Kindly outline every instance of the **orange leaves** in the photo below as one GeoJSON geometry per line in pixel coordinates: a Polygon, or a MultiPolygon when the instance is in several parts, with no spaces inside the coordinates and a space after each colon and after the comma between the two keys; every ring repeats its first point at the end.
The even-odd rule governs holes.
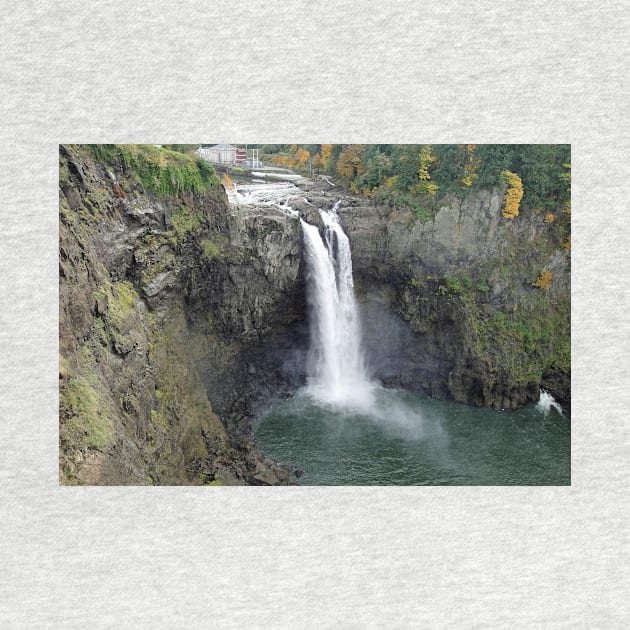
{"type": "Polygon", "coordinates": [[[364,145],[354,144],[346,145],[338,158],[337,165],[337,173],[342,177],[350,179],[354,179],[355,176],[364,172],[365,168],[362,161],[362,157],[364,152],[364,145]]]}
{"type": "Polygon", "coordinates": [[[501,172],[501,176],[507,187],[504,199],[502,211],[503,216],[510,219],[515,218],[519,213],[520,202],[523,196],[523,187],[521,178],[515,173],[506,170],[501,172]]]}
{"type": "Polygon", "coordinates": [[[281,155],[274,155],[271,159],[272,163],[277,166],[284,166],[288,168],[294,166],[294,160],[291,156],[281,155]]]}
{"type": "Polygon", "coordinates": [[[551,223],[555,221],[557,217],[556,216],[556,215],[552,213],[549,213],[545,216],[544,221],[546,223],[551,223]]]}
{"type": "Polygon", "coordinates": [[[297,148],[297,145],[291,145],[291,154],[287,155],[277,154],[272,157],[272,163],[277,166],[283,166],[288,168],[297,167],[305,167],[310,158],[310,153],[305,149],[301,148],[297,148]]]}
{"type": "Polygon", "coordinates": [[[545,290],[549,289],[553,279],[552,273],[548,270],[544,270],[540,275],[536,281],[532,283],[532,286],[535,286],[545,290]]]}
{"type": "Polygon", "coordinates": [[[296,166],[303,167],[309,162],[310,154],[308,150],[302,148],[298,148],[296,154],[296,166]]]}

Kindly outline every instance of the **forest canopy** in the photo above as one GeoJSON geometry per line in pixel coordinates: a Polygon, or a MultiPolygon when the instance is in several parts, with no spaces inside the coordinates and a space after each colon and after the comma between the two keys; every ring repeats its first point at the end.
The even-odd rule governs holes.
{"type": "Polygon", "coordinates": [[[566,144],[349,144],[328,144],[280,145],[262,144],[247,146],[257,147],[266,158],[274,164],[299,169],[307,169],[339,178],[353,192],[374,198],[383,203],[394,206],[409,206],[421,212],[426,208],[428,213],[433,201],[447,194],[460,195],[468,191],[485,187],[502,186],[518,177],[522,184],[522,203],[531,208],[548,212],[557,212],[570,209],[570,145],[566,144]]]}

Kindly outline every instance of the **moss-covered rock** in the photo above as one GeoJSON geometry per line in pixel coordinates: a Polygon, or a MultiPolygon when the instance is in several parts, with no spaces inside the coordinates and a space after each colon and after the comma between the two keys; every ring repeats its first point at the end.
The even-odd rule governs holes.
{"type": "MultiPolygon", "coordinates": [[[[211,294],[229,292],[229,286],[213,284],[219,277],[208,275],[208,264],[215,265],[225,250],[240,261],[249,258],[243,243],[228,236],[230,218],[224,192],[210,171],[187,156],[162,155],[151,148],[61,146],[60,151],[60,475],[61,483],[101,484],[203,484],[222,479],[222,483],[252,483],[264,458],[246,438],[230,433],[210,402],[212,374],[221,374],[224,410],[242,395],[235,374],[242,345],[220,339],[220,325],[209,329],[207,320],[232,321],[233,316],[216,314],[194,299],[204,290],[211,294]],[[167,186],[162,179],[165,173],[173,178],[167,186]]],[[[224,307],[245,312],[259,305],[245,290],[236,301],[225,300],[224,307]]],[[[288,473],[280,469],[267,478],[288,484],[288,473]]]]}

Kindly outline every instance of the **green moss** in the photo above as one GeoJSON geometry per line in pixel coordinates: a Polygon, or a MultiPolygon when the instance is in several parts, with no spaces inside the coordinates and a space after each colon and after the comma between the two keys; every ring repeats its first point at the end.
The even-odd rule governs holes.
{"type": "Polygon", "coordinates": [[[61,186],[66,185],[69,181],[69,170],[66,164],[61,164],[60,162],[59,171],[59,182],[61,186]]]}
{"type": "Polygon", "coordinates": [[[165,413],[165,405],[159,403],[159,409],[155,409],[151,410],[150,417],[152,424],[166,431],[170,430],[168,420],[165,413]]]}
{"type": "Polygon", "coordinates": [[[471,290],[473,286],[473,282],[469,277],[465,276],[455,277],[445,276],[444,279],[445,285],[448,290],[449,291],[457,293],[466,293],[471,290]]]}
{"type": "Polygon", "coordinates": [[[493,375],[504,374],[508,381],[515,384],[539,380],[546,369],[570,372],[570,325],[562,306],[547,307],[541,303],[536,304],[526,312],[522,312],[516,305],[508,312],[498,311],[488,315],[484,313],[476,302],[470,300],[464,306],[468,327],[473,337],[472,342],[476,355],[493,375]]]}
{"type": "Polygon", "coordinates": [[[487,277],[483,276],[478,280],[477,285],[477,290],[485,294],[486,293],[490,290],[490,287],[488,283],[487,277]]]}
{"type": "Polygon", "coordinates": [[[66,357],[61,354],[59,356],[59,373],[60,377],[67,377],[71,371],[71,367],[70,362],[67,357],[66,357]]]}
{"type": "Polygon", "coordinates": [[[125,282],[110,283],[108,282],[97,289],[96,294],[105,296],[107,303],[107,317],[114,320],[116,324],[124,319],[124,318],[132,313],[135,302],[138,298],[137,294],[131,283],[124,281],[125,282]]]}
{"type": "Polygon", "coordinates": [[[105,313],[95,319],[95,324],[102,338],[111,340],[114,346],[122,346],[128,330],[127,321],[135,315],[135,306],[138,300],[139,296],[131,282],[125,281],[112,283],[106,280],[94,293],[97,304],[106,304],[105,313]]]}
{"type": "Polygon", "coordinates": [[[150,145],[87,145],[93,156],[106,164],[119,167],[137,176],[145,190],[160,194],[169,195],[185,192],[201,193],[221,185],[213,167],[207,162],[187,154],[150,145]]]}
{"type": "Polygon", "coordinates": [[[173,212],[172,216],[173,230],[176,236],[179,240],[183,239],[189,232],[191,232],[201,225],[201,219],[199,215],[186,206],[180,206],[173,212]]]}
{"type": "Polygon", "coordinates": [[[67,441],[93,449],[102,450],[111,444],[113,437],[113,422],[106,412],[106,407],[94,385],[85,378],[78,378],[70,381],[67,386],[60,393],[60,412],[65,419],[61,425],[60,431],[62,441],[67,441]]]}
{"type": "Polygon", "coordinates": [[[104,187],[96,187],[91,189],[85,194],[85,199],[93,206],[101,207],[111,200],[111,196],[109,188],[104,187]]]}
{"type": "Polygon", "coordinates": [[[219,247],[212,241],[208,239],[201,240],[201,245],[204,256],[209,261],[216,257],[220,252],[219,247]]]}

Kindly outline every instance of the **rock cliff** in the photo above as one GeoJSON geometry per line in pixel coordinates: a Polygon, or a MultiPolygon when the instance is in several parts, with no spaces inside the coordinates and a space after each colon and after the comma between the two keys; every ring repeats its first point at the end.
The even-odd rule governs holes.
{"type": "Polygon", "coordinates": [[[570,256],[567,242],[562,241],[561,230],[542,213],[525,209],[517,219],[506,219],[501,212],[503,191],[495,189],[469,193],[465,198],[446,198],[431,221],[419,222],[413,215],[376,207],[352,206],[340,211],[352,243],[357,288],[365,309],[366,340],[376,368],[386,383],[419,390],[435,397],[448,398],[474,405],[513,408],[538,398],[540,386],[548,389],[567,407],[570,403],[570,256]],[[552,279],[548,287],[535,286],[545,269],[552,279]],[[399,319],[409,324],[401,327],[399,319]]]}
{"type": "Polygon", "coordinates": [[[298,221],[272,209],[263,213],[237,214],[230,212],[221,186],[201,194],[187,192],[171,195],[148,194],[131,169],[99,163],[85,147],[60,147],[60,479],[62,483],[105,484],[183,484],[187,483],[246,484],[289,483],[289,473],[261,455],[248,436],[248,420],[259,393],[270,388],[287,362],[269,361],[291,345],[282,334],[294,319],[299,330],[302,317],[300,278],[301,236],[298,221]]]}

